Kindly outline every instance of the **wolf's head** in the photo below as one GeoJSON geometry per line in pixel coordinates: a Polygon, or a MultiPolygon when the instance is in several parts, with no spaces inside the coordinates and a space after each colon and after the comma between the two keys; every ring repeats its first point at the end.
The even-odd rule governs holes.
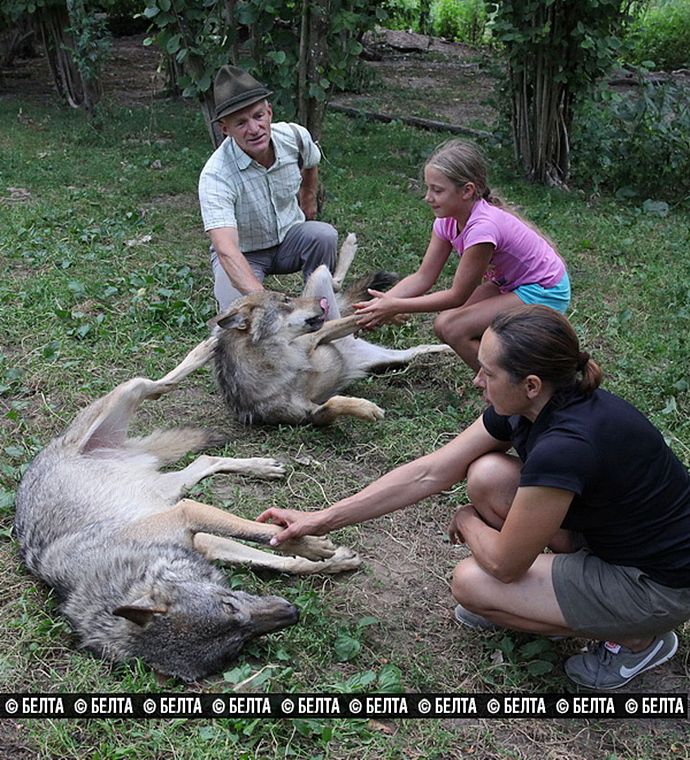
{"type": "Polygon", "coordinates": [[[281,293],[270,291],[261,291],[244,296],[233,304],[230,309],[210,322],[210,326],[221,331],[237,331],[237,335],[247,335],[253,344],[278,336],[288,341],[300,335],[319,330],[328,315],[328,301],[324,298],[291,298],[281,293]]]}
{"type": "Polygon", "coordinates": [[[115,545],[108,551],[95,547],[80,554],[78,572],[73,565],[68,570],[74,583],[70,589],[63,588],[61,608],[79,636],[82,646],[111,661],[120,662],[138,658],[158,672],[190,682],[224,670],[249,640],[294,624],[298,621],[298,610],[285,599],[275,596],[256,596],[229,588],[225,574],[198,553],[189,548],[170,543],[143,543],[138,540],[115,545]]]}
{"type": "Polygon", "coordinates": [[[128,620],[128,657],[139,657],[157,672],[176,677],[186,682],[192,682],[211,674],[221,672],[238,654],[246,642],[256,637],[295,624],[299,616],[298,610],[283,598],[275,596],[255,596],[244,592],[230,590],[224,584],[205,579],[201,580],[176,581],[174,585],[164,582],[144,596],[114,610],[113,615],[128,620]]]}

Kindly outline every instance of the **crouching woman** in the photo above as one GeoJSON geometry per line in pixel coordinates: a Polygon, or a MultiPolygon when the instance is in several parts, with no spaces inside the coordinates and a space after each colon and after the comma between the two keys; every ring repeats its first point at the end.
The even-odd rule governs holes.
{"type": "Polygon", "coordinates": [[[287,526],[277,537],[277,542],[309,533],[320,535],[339,527],[383,515],[445,489],[466,477],[470,503],[457,510],[449,529],[451,540],[466,544],[472,553],[454,571],[451,589],[458,604],[454,614],[459,623],[484,631],[502,627],[551,636],[575,636],[596,639],[586,652],[568,658],[564,669],[571,680],[589,688],[614,689],[674,656],[679,643],[673,629],[690,617],[690,475],[666,444],[660,432],[632,405],[600,388],[601,370],[587,354],[580,351],[577,336],[565,317],[545,306],[526,306],[497,316],[482,338],[478,354],[480,367],[475,381],[489,405],[479,419],[443,448],[388,473],[355,495],[313,514],[270,508],[259,517],[287,526]]]}

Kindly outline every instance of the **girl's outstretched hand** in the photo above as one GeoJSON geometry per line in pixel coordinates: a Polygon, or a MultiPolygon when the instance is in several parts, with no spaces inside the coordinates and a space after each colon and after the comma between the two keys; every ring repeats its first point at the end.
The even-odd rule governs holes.
{"type": "Polygon", "coordinates": [[[382,324],[393,320],[399,312],[399,304],[398,299],[383,292],[372,289],[368,289],[368,293],[372,296],[372,300],[362,301],[352,305],[358,315],[362,317],[358,322],[359,326],[365,329],[372,329],[382,324]]]}

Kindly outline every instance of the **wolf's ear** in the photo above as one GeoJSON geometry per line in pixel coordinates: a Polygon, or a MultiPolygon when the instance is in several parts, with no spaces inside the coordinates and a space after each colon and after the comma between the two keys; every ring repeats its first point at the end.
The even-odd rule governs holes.
{"type": "Polygon", "coordinates": [[[259,317],[255,317],[252,323],[250,332],[253,344],[263,339],[275,334],[281,329],[282,323],[280,319],[279,312],[275,304],[271,302],[267,304],[259,317]]]}
{"type": "Polygon", "coordinates": [[[229,329],[246,330],[248,326],[246,315],[237,312],[219,317],[215,323],[218,328],[225,329],[229,329]]]}
{"type": "Polygon", "coordinates": [[[161,604],[154,604],[148,597],[144,597],[132,604],[120,606],[113,611],[113,615],[127,619],[141,627],[143,627],[149,623],[155,614],[166,614],[168,607],[161,604]]]}

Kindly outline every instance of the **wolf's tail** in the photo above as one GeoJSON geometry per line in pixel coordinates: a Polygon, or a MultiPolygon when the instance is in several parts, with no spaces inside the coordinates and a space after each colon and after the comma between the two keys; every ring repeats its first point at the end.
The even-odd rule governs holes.
{"type": "Polygon", "coordinates": [[[199,428],[185,427],[165,430],[156,430],[146,437],[128,438],[125,445],[126,449],[148,453],[156,457],[161,464],[167,464],[175,462],[188,453],[223,444],[228,441],[226,435],[216,432],[199,428]]]}
{"type": "Polygon", "coordinates": [[[396,273],[384,271],[377,271],[366,275],[360,278],[353,283],[346,289],[342,293],[338,294],[338,300],[343,316],[351,311],[351,305],[359,301],[371,299],[367,289],[372,289],[381,291],[385,291],[389,289],[398,282],[399,278],[396,273]]]}

